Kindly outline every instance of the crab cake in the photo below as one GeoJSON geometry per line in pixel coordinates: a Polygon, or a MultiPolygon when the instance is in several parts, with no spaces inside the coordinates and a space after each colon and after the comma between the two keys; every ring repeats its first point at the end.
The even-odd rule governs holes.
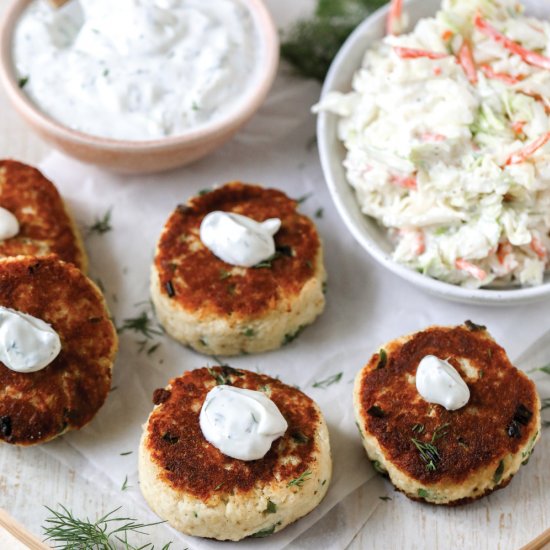
{"type": "Polygon", "coordinates": [[[0,306],[23,312],[49,323],[61,339],[61,351],[51,363],[37,372],[21,373],[9,369],[0,362],[0,440],[17,445],[31,445],[46,442],[71,429],[78,429],[90,422],[107,397],[110,387],[112,366],[117,347],[117,337],[103,298],[98,288],[73,265],[59,260],[54,256],[39,258],[21,256],[0,260],[0,306]]]}
{"type": "Polygon", "coordinates": [[[12,160],[0,160],[0,206],[15,215],[20,225],[19,234],[0,242],[0,257],[23,255],[40,257],[55,253],[61,260],[72,263],[83,271],[87,269],[87,260],[79,233],[59,193],[53,184],[35,168],[12,160]]]}
{"type": "Polygon", "coordinates": [[[166,224],[160,238],[152,271],[151,290],[159,321],[173,338],[203,353],[229,355],[260,352],[277,348],[295,338],[303,327],[313,322],[324,308],[323,286],[326,278],[321,244],[313,222],[296,211],[297,203],[280,191],[234,182],[190,200],[186,206],[179,205],[166,224]],[[201,222],[207,214],[214,211],[234,212],[260,222],[270,218],[281,218],[282,226],[275,236],[276,252],[273,257],[250,268],[236,267],[217,258],[202,242],[199,235],[201,222]]]}
{"type": "Polygon", "coordinates": [[[456,327],[431,327],[423,331],[391,341],[375,354],[357,376],[354,391],[354,402],[356,417],[368,456],[378,471],[387,474],[396,488],[415,500],[451,505],[473,501],[507,485],[522,464],[526,464],[540,435],[540,402],[532,381],[511,364],[504,350],[491,337],[485,329],[468,321],[465,325],[456,327]],[[439,405],[429,403],[420,396],[415,385],[415,377],[419,363],[426,355],[433,355],[450,363],[468,386],[470,393],[469,403],[457,410],[448,410],[439,405]]]}
{"type": "Polygon", "coordinates": [[[313,510],[323,498],[330,482],[332,466],[327,426],[318,406],[302,392],[270,377],[225,366],[199,369],[172,380],[167,388],[156,390],[153,399],[156,406],[150,416],[141,440],[139,462],[140,486],[145,499],[156,513],[178,530],[191,535],[226,540],[239,540],[249,536],[262,537],[278,531],[313,510]],[[289,425],[285,434],[274,441],[266,455],[259,460],[245,461],[227,456],[207,441],[200,428],[199,415],[207,393],[218,384],[229,384],[237,387],[264,392],[276,405],[289,425]]]}

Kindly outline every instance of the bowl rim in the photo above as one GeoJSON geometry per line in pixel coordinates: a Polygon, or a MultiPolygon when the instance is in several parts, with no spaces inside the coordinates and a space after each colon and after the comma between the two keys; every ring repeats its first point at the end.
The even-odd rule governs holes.
{"type": "Polygon", "coordinates": [[[279,63],[279,38],[276,26],[269,11],[262,0],[240,0],[252,15],[265,54],[257,64],[256,81],[247,93],[246,100],[239,102],[235,108],[222,118],[211,121],[181,134],[161,138],[135,141],[110,138],[98,136],[72,129],[57,121],[42,111],[23,91],[18,85],[12,54],[12,41],[17,22],[24,9],[34,0],[13,0],[0,23],[0,82],[4,87],[11,102],[24,118],[43,132],[62,140],[68,140],[79,145],[111,151],[129,150],[134,151],[151,151],[177,147],[184,145],[194,146],[215,137],[225,135],[228,130],[247,121],[259,107],[267,95],[275,79],[279,63]]]}
{"type": "MultiPolygon", "coordinates": [[[[539,299],[550,297],[550,281],[534,287],[502,289],[469,288],[438,280],[422,274],[395,261],[381,249],[375,239],[368,235],[364,228],[354,220],[348,209],[344,196],[353,194],[352,200],[366,223],[376,223],[374,219],[370,218],[361,212],[353,189],[346,179],[341,182],[333,164],[342,160],[333,153],[331,146],[331,136],[328,129],[331,119],[337,115],[323,111],[319,113],[317,124],[317,136],[320,159],[327,186],[333,201],[340,216],[347,228],[359,244],[379,263],[398,276],[430,293],[449,300],[465,303],[489,305],[515,305],[533,302],[539,299]]],[[[344,70],[349,54],[363,39],[364,34],[384,22],[390,7],[385,5],[373,13],[356,28],[343,45],[331,65],[321,91],[321,101],[330,91],[344,91],[335,84],[344,70]]],[[[408,5],[420,4],[424,0],[409,0],[408,5]]]]}

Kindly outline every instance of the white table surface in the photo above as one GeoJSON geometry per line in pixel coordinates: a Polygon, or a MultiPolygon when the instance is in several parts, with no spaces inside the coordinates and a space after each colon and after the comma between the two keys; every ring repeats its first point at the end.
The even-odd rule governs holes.
{"type": "MultiPolygon", "coordinates": [[[[550,446],[546,444],[537,450],[530,465],[519,473],[506,491],[514,492],[519,502],[528,502],[532,496],[537,496],[534,506],[524,506],[512,511],[503,505],[498,493],[468,507],[456,508],[438,508],[412,503],[402,495],[389,490],[392,500],[380,504],[374,514],[349,547],[354,550],[363,549],[477,549],[518,549],[550,526],[550,492],[549,477],[546,473],[550,446]]],[[[4,444],[0,448],[0,505],[38,536],[42,534],[41,524],[48,513],[44,505],[53,506],[62,503],[77,514],[94,518],[112,509],[117,503],[112,501],[112,495],[101,494],[95,487],[45,453],[39,448],[19,448],[4,444]]],[[[12,158],[37,165],[51,149],[29,132],[9,105],[4,92],[0,88],[0,158],[12,158]]],[[[312,3],[308,0],[294,0],[295,9],[306,9],[312,3]]],[[[125,506],[125,513],[131,516],[139,513],[129,501],[125,506]]],[[[275,0],[271,3],[280,17],[288,15],[275,0]]],[[[356,513],[360,513],[362,494],[357,492],[356,513]]],[[[9,1],[0,0],[0,19],[9,1]]],[[[540,334],[542,330],[538,326],[533,333],[540,334]]],[[[521,323],[528,323],[529,319],[523,319],[521,323]]],[[[544,435],[548,438],[548,429],[544,435]]]]}

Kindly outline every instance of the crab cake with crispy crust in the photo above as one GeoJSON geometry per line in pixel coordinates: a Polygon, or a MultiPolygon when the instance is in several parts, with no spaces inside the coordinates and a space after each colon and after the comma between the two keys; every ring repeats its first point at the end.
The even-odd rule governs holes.
{"type": "Polygon", "coordinates": [[[68,212],[63,200],[53,183],[43,176],[37,169],[22,163],[10,160],[0,160],[0,206],[13,214],[18,220],[20,227],[19,233],[13,237],[0,242],[0,257],[23,255],[42,257],[54,253],[62,260],[72,263],[83,271],[87,269],[87,260],[81,238],[74,222],[68,212]]]}
{"type": "Polygon", "coordinates": [[[0,362],[0,440],[17,445],[32,445],[45,442],[73,429],[78,429],[90,422],[105,400],[110,390],[111,372],[117,348],[117,336],[102,295],[98,288],[73,265],[59,260],[54,256],[39,258],[21,256],[0,260],[0,305],[31,315],[50,324],[60,337],[62,350],[51,363],[41,370],[30,373],[14,372],[0,362]]]}
{"type": "Polygon", "coordinates": [[[160,238],[152,271],[151,288],[153,300],[159,320],[172,337],[202,353],[228,355],[255,353],[277,348],[293,339],[303,327],[313,322],[324,308],[323,286],[326,278],[322,248],[315,226],[310,219],[296,211],[297,203],[280,191],[234,182],[203,195],[191,198],[187,205],[178,207],[166,224],[160,238]],[[283,224],[274,237],[277,251],[274,257],[251,268],[233,266],[216,257],[202,242],[199,235],[201,222],[206,215],[214,211],[234,212],[261,222],[270,218],[280,218],[283,224]]]}
{"type": "Polygon", "coordinates": [[[150,416],[141,440],[139,462],[140,486],[144,497],[155,512],[177,529],[190,535],[226,540],[239,540],[249,536],[264,536],[278,531],[313,510],[323,498],[330,482],[332,466],[327,426],[318,406],[302,392],[268,376],[226,367],[215,367],[186,372],[180,377],[172,380],[167,388],[156,390],[153,399],[156,406],[150,416]],[[201,408],[209,391],[218,384],[229,384],[237,387],[264,392],[276,405],[288,424],[285,434],[274,441],[266,455],[259,460],[245,461],[227,456],[206,440],[200,428],[199,417],[201,408]]]}
{"type": "Polygon", "coordinates": [[[511,364],[503,348],[494,341],[485,329],[468,321],[465,325],[454,327],[434,327],[391,341],[375,354],[357,376],[354,391],[354,404],[356,417],[367,453],[377,470],[388,475],[394,486],[410,498],[437,504],[454,505],[476,500],[508,484],[522,464],[526,464],[540,435],[540,401],[533,382],[511,364]],[[416,390],[415,377],[419,363],[428,354],[447,361],[455,368],[469,388],[470,398],[467,404],[457,410],[446,410],[443,406],[426,402],[416,390]]]}

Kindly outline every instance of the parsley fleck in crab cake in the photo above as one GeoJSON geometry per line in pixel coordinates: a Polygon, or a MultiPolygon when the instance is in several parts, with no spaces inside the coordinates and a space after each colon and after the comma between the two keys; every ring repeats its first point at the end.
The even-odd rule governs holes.
{"type": "Polygon", "coordinates": [[[90,422],[107,397],[110,387],[112,367],[117,347],[117,337],[103,298],[98,288],[73,265],[59,260],[54,255],[41,258],[21,256],[0,260],[0,439],[11,444],[28,445],[43,443],[73,429],[78,429],[90,422]]]}
{"type": "Polygon", "coordinates": [[[540,435],[540,401],[531,380],[511,364],[505,352],[482,327],[467,321],[465,325],[454,327],[434,327],[391,341],[372,357],[356,378],[354,396],[356,417],[366,451],[377,470],[388,475],[394,486],[410,498],[437,504],[454,505],[476,500],[508,484],[522,464],[526,464],[540,435]]]}
{"type": "Polygon", "coordinates": [[[313,322],[324,308],[323,286],[326,278],[321,244],[313,222],[296,211],[297,203],[280,191],[234,182],[200,196],[191,198],[187,205],[180,205],[167,221],[160,238],[152,271],[151,291],[159,320],[171,336],[203,353],[229,355],[260,352],[277,348],[295,338],[303,327],[313,322]]]}
{"type": "Polygon", "coordinates": [[[87,260],[79,233],[62,199],[54,185],[35,168],[12,160],[0,160],[0,257],[24,255],[33,256],[44,256],[54,253],[62,260],[74,264],[85,272],[87,265],[87,260]]]}
{"type": "Polygon", "coordinates": [[[225,366],[190,371],[171,381],[167,388],[156,390],[154,394],[155,407],[145,427],[140,446],[139,466],[140,486],[145,499],[156,513],[178,530],[191,535],[222,540],[239,540],[249,536],[262,537],[278,531],[313,510],[323,498],[330,482],[332,467],[327,426],[318,406],[302,392],[267,376],[225,366]]]}

